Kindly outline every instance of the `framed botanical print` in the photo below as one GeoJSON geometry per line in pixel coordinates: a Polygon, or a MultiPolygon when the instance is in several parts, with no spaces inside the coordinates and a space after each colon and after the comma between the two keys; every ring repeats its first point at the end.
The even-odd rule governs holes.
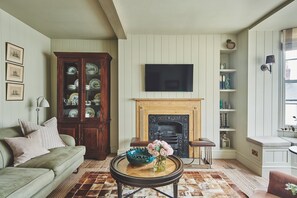
{"type": "Polygon", "coordinates": [[[21,64],[23,64],[24,54],[24,48],[17,46],[8,42],[6,42],[6,60],[9,61],[23,65],[21,64]]]}
{"type": "Polygon", "coordinates": [[[22,101],[24,98],[24,84],[7,83],[6,90],[6,100],[9,101],[22,101]]]}
{"type": "Polygon", "coordinates": [[[10,63],[6,63],[6,80],[9,81],[23,82],[24,71],[24,67],[19,65],[17,65],[10,63]]]}

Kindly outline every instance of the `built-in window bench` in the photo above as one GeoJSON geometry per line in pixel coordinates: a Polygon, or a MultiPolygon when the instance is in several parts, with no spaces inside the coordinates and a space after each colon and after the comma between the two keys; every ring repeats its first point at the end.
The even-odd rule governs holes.
{"type": "Polygon", "coordinates": [[[249,158],[251,159],[252,165],[248,167],[255,172],[263,177],[268,179],[270,170],[279,170],[291,174],[297,173],[296,169],[297,165],[296,155],[289,152],[288,148],[292,145],[297,144],[297,138],[281,137],[266,136],[264,137],[247,137],[247,141],[249,142],[249,158]]]}

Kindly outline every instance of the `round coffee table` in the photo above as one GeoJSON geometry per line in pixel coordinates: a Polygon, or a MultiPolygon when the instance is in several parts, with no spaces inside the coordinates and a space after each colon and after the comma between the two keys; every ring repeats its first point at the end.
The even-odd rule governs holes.
{"type": "Polygon", "coordinates": [[[153,162],[147,165],[141,166],[132,166],[127,160],[125,154],[114,157],[110,163],[110,170],[111,176],[115,179],[117,183],[118,197],[121,198],[122,196],[122,184],[123,184],[135,187],[139,187],[140,188],[124,197],[128,197],[134,194],[144,188],[151,188],[164,195],[168,197],[172,197],[169,195],[155,188],[156,187],[165,186],[173,183],[173,198],[178,198],[178,183],[183,173],[183,163],[179,157],[173,155],[168,157],[166,161],[166,170],[161,172],[153,172],[153,162]]]}

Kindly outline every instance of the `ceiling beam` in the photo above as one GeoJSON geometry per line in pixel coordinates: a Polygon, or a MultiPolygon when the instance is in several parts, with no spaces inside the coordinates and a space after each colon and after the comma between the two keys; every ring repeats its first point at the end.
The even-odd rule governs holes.
{"type": "Polygon", "coordinates": [[[295,1],[293,0],[286,0],[286,1],[282,3],[278,6],[263,16],[256,21],[248,27],[249,30],[253,28],[257,25],[271,16],[286,6],[291,3],[295,1]]]}
{"type": "Polygon", "coordinates": [[[126,34],[123,28],[117,12],[114,4],[113,0],[98,0],[98,1],[100,4],[112,27],[118,39],[127,39],[126,34]]]}

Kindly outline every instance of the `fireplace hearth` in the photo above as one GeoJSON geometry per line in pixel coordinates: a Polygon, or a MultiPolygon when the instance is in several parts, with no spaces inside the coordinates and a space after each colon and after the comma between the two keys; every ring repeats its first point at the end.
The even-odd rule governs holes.
{"type": "Polygon", "coordinates": [[[154,115],[149,115],[149,120],[148,127],[149,125],[148,137],[150,141],[157,139],[166,141],[167,143],[171,145],[174,150],[174,155],[176,155],[180,157],[187,158],[189,157],[189,144],[188,146],[189,138],[189,115],[164,115],[152,114],[154,115]]]}

